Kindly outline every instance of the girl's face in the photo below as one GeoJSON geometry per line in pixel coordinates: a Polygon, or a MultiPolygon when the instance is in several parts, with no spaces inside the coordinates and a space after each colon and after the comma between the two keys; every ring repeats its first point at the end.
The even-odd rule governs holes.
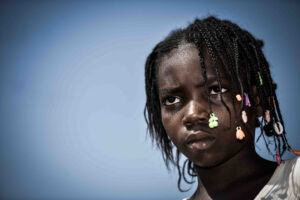
{"type": "Polygon", "coordinates": [[[255,114],[253,110],[247,109],[248,121],[248,130],[244,125],[239,115],[241,108],[240,104],[236,99],[232,100],[231,92],[229,88],[231,83],[227,78],[223,68],[219,65],[220,76],[223,90],[219,91],[217,79],[212,62],[207,52],[203,52],[205,58],[205,62],[207,73],[207,84],[210,96],[212,112],[218,117],[219,126],[212,129],[207,125],[210,115],[208,99],[202,74],[198,52],[194,45],[190,44],[184,44],[175,49],[163,57],[160,63],[158,71],[158,86],[161,108],[162,123],[168,135],[172,141],[181,152],[195,164],[201,167],[208,167],[218,165],[228,160],[236,154],[240,152],[246,146],[253,149],[251,140],[254,139],[249,135],[255,131],[255,114]],[[235,135],[237,126],[241,126],[247,137],[242,141],[238,141],[235,135]],[[221,101],[220,93],[222,93],[223,100],[228,107],[231,113],[231,123],[230,116],[224,105],[221,101]]]}

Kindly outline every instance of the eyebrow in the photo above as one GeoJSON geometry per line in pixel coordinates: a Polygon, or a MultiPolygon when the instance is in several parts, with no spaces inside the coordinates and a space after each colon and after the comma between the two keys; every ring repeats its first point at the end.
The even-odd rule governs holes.
{"type": "Polygon", "coordinates": [[[182,87],[180,86],[173,86],[175,87],[164,88],[159,90],[159,94],[165,94],[176,93],[180,91],[181,91],[182,87]]]}
{"type": "MultiPolygon", "coordinates": [[[[159,92],[160,94],[164,94],[180,92],[182,88],[183,87],[179,85],[175,85],[175,86],[160,89],[159,92]]],[[[216,81],[217,81],[217,77],[215,76],[209,76],[211,77],[207,77],[207,85],[208,85],[216,81]]],[[[201,87],[205,85],[205,83],[206,82],[202,81],[201,82],[196,84],[195,87],[197,88],[201,87]]],[[[227,79],[224,77],[220,77],[220,80],[226,81],[227,79]]]]}

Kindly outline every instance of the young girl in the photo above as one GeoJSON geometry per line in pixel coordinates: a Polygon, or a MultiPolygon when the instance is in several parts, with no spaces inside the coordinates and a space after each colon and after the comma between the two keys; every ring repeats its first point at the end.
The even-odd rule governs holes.
{"type": "Polygon", "coordinates": [[[300,156],[300,152],[292,149],[286,139],[286,134],[282,117],[275,92],[276,86],[272,79],[267,61],[262,51],[263,42],[253,37],[250,33],[227,20],[220,20],[214,17],[209,17],[201,20],[197,19],[186,28],[173,31],[170,35],[161,42],[157,44],[147,59],[145,69],[146,95],[145,117],[150,135],[162,152],[163,158],[168,168],[170,163],[176,165],[179,173],[178,187],[181,192],[180,184],[182,179],[188,183],[193,183],[186,178],[186,173],[192,177],[197,176],[198,186],[192,197],[188,199],[300,199],[300,161],[299,156],[291,160],[282,161],[281,158],[286,149],[300,156]],[[268,149],[276,158],[277,162],[271,162],[260,157],[255,151],[255,127],[260,127],[260,134],[258,138],[264,140],[268,149]],[[182,152],[187,158],[182,167],[179,165],[182,152]],[[276,147],[274,152],[269,147],[270,141],[276,147]]]}

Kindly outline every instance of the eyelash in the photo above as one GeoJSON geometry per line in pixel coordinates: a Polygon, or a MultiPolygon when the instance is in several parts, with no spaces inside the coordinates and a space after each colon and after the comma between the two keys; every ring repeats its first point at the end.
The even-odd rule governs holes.
{"type": "Polygon", "coordinates": [[[210,95],[216,95],[224,93],[228,91],[228,89],[227,88],[223,88],[222,86],[221,91],[220,93],[219,88],[218,86],[213,86],[211,87],[210,87],[209,91],[210,95]]]}
{"type": "Polygon", "coordinates": [[[163,102],[163,105],[168,106],[170,106],[181,102],[181,99],[179,97],[175,96],[170,96],[166,97],[162,102],[163,102]],[[168,100],[170,100],[170,98],[174,98],[174,101],[178,101],[174,103],[175,102],[171,103],[167,103],[168,100]]]}
{"type": "MultiPolygon", "coordinates": [[[[163,105],[166,106],[171,106],[176,104],[181,103],[182,99],[180,97],[176,96],[169,96],[165,98],[164,98],[162,102],[163,105]],[[174,98],[173,102],[170,103],[170,98],[174,98]]],[[[219,87],[217,86],[213,86],[209,88],[209,91],[210,95],[216,95],[228,92],[228,89],[227,88],[223,88],[222,86],[221,91],[222,92],[217,91],[219,90],[219,87]]]]}

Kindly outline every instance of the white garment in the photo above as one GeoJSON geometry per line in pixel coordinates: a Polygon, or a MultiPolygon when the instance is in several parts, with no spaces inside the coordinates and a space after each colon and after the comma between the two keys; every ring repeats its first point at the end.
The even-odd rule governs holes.
{"type": "MultiPolygon", "coordinates": [[[[281,163],[276,169],[270,180],[268,182],[262,189],[259,193],[255,198],[254,200],[300,200],[300,157],[295,157],[294,159],[282,161],[281,163]]],[[[185,198],[182,200],[189,200],[189,198],[185,198]]]]}
{"type": "Polygon", "coordinates": [[[281,199],[296,200],[300,200],[300,157],[296,157],[295,159],[283,161],[276,169],[273,175],[269,181],[262,189],[256,197],[255,200],[277,200],[281,199]]]}

